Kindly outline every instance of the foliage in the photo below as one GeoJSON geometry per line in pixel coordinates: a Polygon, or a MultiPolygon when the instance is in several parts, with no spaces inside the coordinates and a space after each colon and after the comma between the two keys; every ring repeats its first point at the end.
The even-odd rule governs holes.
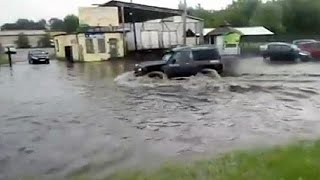
{"type": "Polygon", "coordinates": [[[261,4],[257,7],[250,20],[250,23],[248,23],[252,26],[264,26],[274,32],[279,32],[281,33],[285,31],[285,29],[282,23],[282,9],[280,5],[276,3],[270,2],[268,2],[264,4],[261,4]]]}
{"type": "Polygon", "coordinates": [[[65,27],[64,31],[68,33],[76,32],[79,26],[79,20],[77,16],[73,15],[67,15],[64,19],[64,29],[65,27]]]}
{"type": "Polygon", "coordinates": [[[18,48],[30,48],[29,41],[28,37],[24,34],[22,33],[21,32],[18,36],[18,38],[16,42],[15,42],[18,48]]]}
{"type": "Polygon", "coordinates": [[[51,38],[50,33],[49,35],[48,33],[44,35],[38,42],[38,47],[51,47],[51,38]]]}
{"type": "Polygon", "coordinates": [[[320,141],[314,142],[304,142],[282,147],[277,147],[267,150],[258,150],[246,152],[236,152],[228,154],[218,159],[207,160],[203,160],[196,162],[180,164],[168,164],[157,170],[149,172],[137,171],[133,171],[129,172],[125,171],[122,173],[120,172],[112,176],[105,178],[105,180],[168,180],[200,180],[204,179],[227,180],[231,180],[235,179],[240,180],[256,179],[263,180],[269,180],[273,179],[282,180],[296,180],[319,179],[320,175],[320,141]]]}
{"type": "Polygon", "coordinates": [[[87,32],[89,30],[90,26],[86,24],[80,24],[78,28],[77,27],[77,32],[87,32]]]}
{"type": "Polygon", "coordinates": [[[49,21],[49,23],[51,31],[64,31],[65,28],[64,21],[60,19],[56,18],[51,18],[49,21]]]}
{"type": "Polygon", "coordinates": [[[23,19],[19,19],[14,23],[8,23],[4,24],[1,28],[3,30],[41,30],[45,29],[45,24],[46,26],[45,20],[41,20],[37,22],[31,21],[33,20],[23,19]]]}
{"type": "Polygon", "coordinates": [[[256,0],[237,0],[224,9],[217,11],[211,11],[205,10],[198,5],[196,8],[189,8],[189,14],[202,18],[204,21],[205,27],[218,27],[226,21],[230,23],[233,26],[249,26],[258,25],[265,26],[277,33],[298,34],[315,34],[320,31],[320,1],[316,0],[272,0],[268,1],[256,0]]]}
{"type": "Polygon", "coordinates": [[[79,26],[79,20],[77,16],[73,15],[67,15],[63,20],[56,18],[51,18],[49,21],[50,29],[53,31],[62,31],[70,33],[75,32],[76,32],[79,26]]]}

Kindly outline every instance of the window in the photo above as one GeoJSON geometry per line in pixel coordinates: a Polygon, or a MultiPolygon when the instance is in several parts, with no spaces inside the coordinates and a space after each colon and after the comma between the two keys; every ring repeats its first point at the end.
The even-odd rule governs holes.
{"type": "Polygon", "coordinates": [[[58,53],[59,51],[59,41],[58,40],[54,41],[56,42],[56,49],[58,53]]]}
{"type": "Polygon", "coordinates": [[[236,48],[237,46],[237,44],[226,44],[225,47],[228,48],[236,48]]]}
{"type": "Polygon", "coordinates": [[[193,57],[195,61],[199,61],[212,60],[220,59],[220,56],[217,50],[215,49],[206,49],[204,50],[194,50],[193,53],[193,57]]]}
{"type": "Polygon", "coordinates": [[[94,48],[93,39],[89,38],[88,37],[85,41],[86,47],[86,52],[89,54],[93,54],[94,52],[94,48]]]}
{"type": "Polygon", "coordinates": [[[101,53],[106,53],[106,46],[105,39],[98,39],[98,52],[101,53]]]}
{"type": "Polygon", "coordinates": [[[269,50],[276,51],[284,52],[292,50],[291,49],[291,47],[287,45],[270,45],[268,48],[269,50]]]}
{"type": "Polygon", "coordinates": [[[191,60],[191,56],[190,51],[179,51],[181,52],[177,52],[173,55],[172,60],[176,60],[176,64],[177,63],[189,62],[191,60]]]}

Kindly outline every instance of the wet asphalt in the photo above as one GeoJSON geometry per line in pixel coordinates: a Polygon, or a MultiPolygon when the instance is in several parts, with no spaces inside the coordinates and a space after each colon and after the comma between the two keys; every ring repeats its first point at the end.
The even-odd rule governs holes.
{"type": "Polygon", "coordinates": [[[23,61],[15,63],[12,71],[6,66],[0,66],[0,179],[20,178],[33,176],[42,179],[68,177],[86,172],[94,179],[107,175],[118,169],[129,167],[146,167],[159,164],[170,159],[188,158],[202,154],[213,154],[238,149],[279,144],[298,139],[311,139],[319,137],[320,119],[320,62],[296,63],[283,62],[273,63],[258,58],[232,59],[224,60],[226,71],[221,77],[209,77],[200,75],[182,80],[153,80],[146,78],[135,78],[130,71],[135,63],[129,60],[118,60],[107,62],[69,64],[59,61],[52,61],[50,65],[30,65],[23,61]]]}

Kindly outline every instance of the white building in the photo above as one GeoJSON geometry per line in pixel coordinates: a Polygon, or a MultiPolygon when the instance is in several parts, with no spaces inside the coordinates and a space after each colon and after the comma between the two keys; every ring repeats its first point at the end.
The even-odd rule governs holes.
{"type": "MultiPolygon", "coordinates": [[[[131,31],[126,33],[127,47],[129,51],[137,50],[160,49],[165,49],[173,47],[179,45],[183,45],[183,21],[181,16],[172,16],[172,17],[147,21],[145,22],[135,23],[136,37],[136,41],[137,47],[135,47],[134,33],[134,29],[132,24],[126,24],[127,29],[131,31]]],[[[201,19],[193,17],[187,17],[187,45],[194,45],[199,44],[199,39],[195,34],[199,34],[203,27],[203,23],[201,19]]]]}

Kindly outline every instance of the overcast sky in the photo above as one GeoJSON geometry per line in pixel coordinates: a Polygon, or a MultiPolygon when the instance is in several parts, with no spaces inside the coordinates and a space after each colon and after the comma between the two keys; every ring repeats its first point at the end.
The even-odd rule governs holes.
{"type": "MultiPolygon", "coordinates": [[[[38,20],[42,18],[46,19],[50,19],[52,17],[57,17],[61,18],[68,14],[77,14],[77,8],[80,6],[89,6],[92,4],[108,2],[110,0],[0,0],[0,24],[8,22],[15,22],[19,18],[25,18],[29,19],[38,20]]],[[[216,9],[220,9],[224,7],[228,4],[232,2],[232,0],[187,0],[189,6],[191,5],[193,6],[199,3],[206,9],[210,9],[211,10],[216,9]]],[[[172,8],[177,8],[180,0],[133,0],[133,2],[138,3],[156,6],[160,6],[172,8]]],[[[131,1],[129,0],[122,0],[125,1],[131,1]]]]}

